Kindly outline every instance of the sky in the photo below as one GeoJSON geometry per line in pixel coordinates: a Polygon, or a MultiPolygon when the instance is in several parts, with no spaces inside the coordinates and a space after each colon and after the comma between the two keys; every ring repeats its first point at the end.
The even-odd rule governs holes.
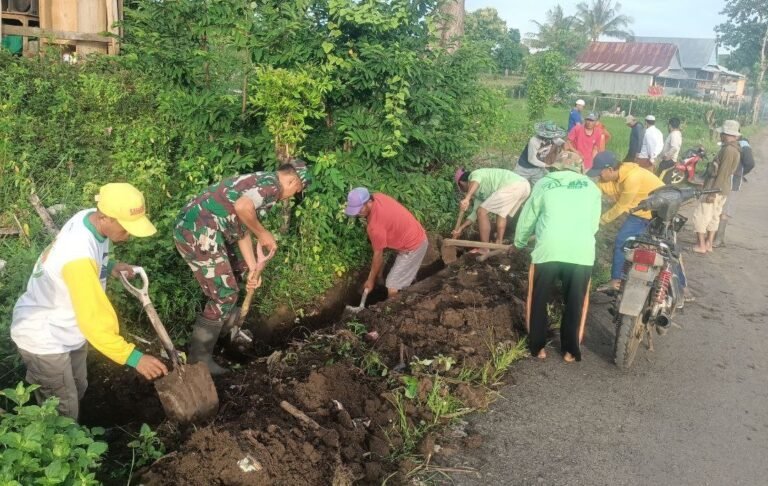
{"type": "MultiPolygon", "coordinates": [[[[719,13],[724,7],[724,0],[621,0],[621,13],[631,16],[634,20],[631,28],[636,36],[690,37],[697,38],[715,38],[714,27],[724,20],[719,13]]],[[[544,21],[546,11],[558,4],[562,5],[567,15],[575,13],[576,0],[465,0],[465,7],[467,12],[486,7],[494,7],[507,22],[508,27],[518,28],[524,38],[527,33],[538,31],[531,20],[544,21]]]]}

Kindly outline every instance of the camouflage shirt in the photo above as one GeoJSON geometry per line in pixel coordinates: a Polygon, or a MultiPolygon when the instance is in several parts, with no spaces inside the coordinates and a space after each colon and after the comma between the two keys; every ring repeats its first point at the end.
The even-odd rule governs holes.
{"type": "Polygon", "coordinates": [[[210,186],[186,205],[182,210],[177,220],[176,226],[198,233],[203,227],[221,232],[226,240],[232,242],[242,238],[246,233],[246,228],[235,213],[234,203],[241,197],[246,197],[252,201],[255,208],[261,215],[278,201],[282,193],[282,189],[277,176],[275,172],[258,172],[250,174],[229,177],[216,184],[210,186]]]}

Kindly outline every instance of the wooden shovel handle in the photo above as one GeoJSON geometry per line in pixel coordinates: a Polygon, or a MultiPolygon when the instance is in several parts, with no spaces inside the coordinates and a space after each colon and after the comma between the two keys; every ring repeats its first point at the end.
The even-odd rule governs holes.
{"type": "MultiPolygon", "coordinates": [[[[239,323],[241,324],[245,319],[249,311],[252,301],[255,289],[251,289],[247,291],[241,307],[240,314],[239,323]]],[[[256,269],[256,279],[259,279],[263,270],[264,269],[256,269]]],[[[246,281],[249,279],[247,277],[246,281]]]]}
{"type": "Polygon", "coordinates": [[[454,229],[454,231],[458,231],[461,225],[465,212],[465,210],[461,209],[460,208],[458,215],[456,223],[454,229]]]}
{"type": "Polygon", "coordinates": [[[508,249],[512,245],[506,245],[494,243],[488,243],[477,241],[464,240],[452,239],[444,239],[442,243],[444,247],[450,246],[459,247],[482,248],[493,249],[508,249]]]}
{"type": "Polygon", "coordinates": [[[247,291],[243,302],[241,307],[240,314],[240,322],[243,322],[249,311],[252,301],[254,293],[254,289],[252,289],[247,291]]]}

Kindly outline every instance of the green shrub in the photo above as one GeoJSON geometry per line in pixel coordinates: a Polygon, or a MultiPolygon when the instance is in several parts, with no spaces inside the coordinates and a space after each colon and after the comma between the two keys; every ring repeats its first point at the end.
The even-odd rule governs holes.
{"type": "Polygon", "coordinates": [[[26,387],[20,382],[15,389],[5,389],[0,394],[15,404],[13,411],[0,416],[0,484],[8,486],[24,486],[32,484],[47,485],[96,485],[100,483],[95,479],[95,471],[99,466],[101,458],[108,448],[106,443],[94,440],[94,436],[104,433],[100,428],[89,429],[78,425],[72,418],[59,416],[57,410],[58,398],[50,398],[41,405],[26,405],[37,385],[26,387]]]}
{"type": "MultiPolygon", "coordinates": [[[[225,176],[274,168],[282,146],[314,164],[315,182],[302,203],[294,206],[291,228],[278,236],[280,251],[266,271],[254,305],[266,315],[282,303],[301,310],[343,274],[366,263],[370,253],[362,225],[342,215],[346,192],[359,184],[391,194],[412,210],[430,231],[448,229],[455,205],[451,181],[452,167],[468,159],[498,133],[500,96],[477,81],[485,62],[471,47],[449,54],[433,48],[429,25],[436,2],[429,0],[284,2],[277,6],[270,3],[184,0],[173,2],[139,0],[127,6],[121,57],[95,57],[72,66],[56,58],[18,59],[0,53],[0,226],[16,226],[14,216],[29,227],[29,238],[0,241],[15,276],[4,281],[0,298],[0,343],[7,343],[11,309],[22,290],[36,256],[50,241],[26,198],[34,189],[46,206],[63,202],[68,208],[55,219],[61,224],[79,209],[93,206],[93,194],[106,182],[127,181],[144,191],[157,236],[134,240],[113,249],[118,260],[146,267],[151,281],[150,294],[171,335],[181,342],[203,301],[202,293],[172,244],[172,227],[181,207],[194,195],[225,176]]],[[[149,333],[149,326],[137,326],[142,307],[112,281],[109,291],[122,322],[129,322],[135,335],[149,333]]],[[[264,221],[274,233],[283,221],[276,209],[264,221]]],[[[11,350],[0,348],[0,360],[11,350]]]]}

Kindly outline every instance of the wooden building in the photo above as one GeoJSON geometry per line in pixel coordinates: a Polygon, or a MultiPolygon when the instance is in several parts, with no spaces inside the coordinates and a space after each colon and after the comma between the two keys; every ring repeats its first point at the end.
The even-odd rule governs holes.
{"type": "Polygon", "coordinates": [[[44,44],[60,45],[65,53],[70,53],[82,56],[93,53],[117,54],[119,49],[117,39],[107,34],[118,34],[115,23],[122,18],[123,4],[122,0],[1,0],[0,21],[0,35],[3,39],[3,45],[12,52],[29,56],[36,55],[44,44]]]}

